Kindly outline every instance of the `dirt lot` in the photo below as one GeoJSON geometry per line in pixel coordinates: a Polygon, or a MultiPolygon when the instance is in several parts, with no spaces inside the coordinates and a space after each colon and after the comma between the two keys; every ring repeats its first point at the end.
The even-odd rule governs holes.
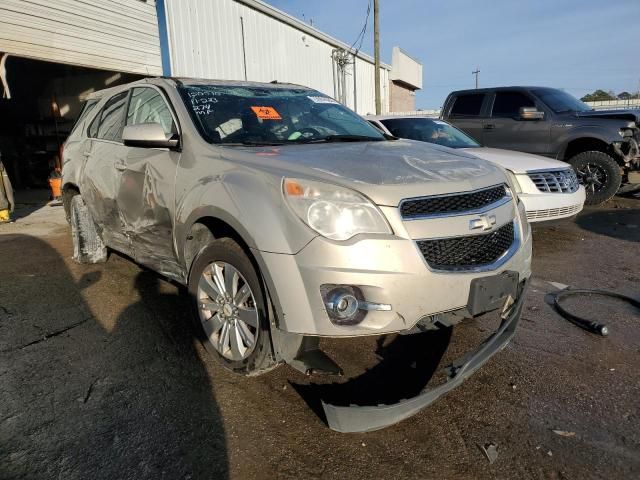
{"type": "Polygon", "coordinates": [[[604,288],[638,296],[640,280],[640,200],[618,199],[601,208],[586,210],[576,221],[534,232],[534,277],[517,335],[511,344],[459,388],[409,420],[384,430],[366,434],[338,434],[328,429],[316,412],[320,395],[348,403],[352,400],[387,401],[414,394],[425,384],[448,343],[455,352],[470,348],[488,333],[492,318],[465,323],[448,332],[408,337],[324,342],[326,348],[346,369],[345,386],[326,385],[331,379],[306,377],[285,366],[259,378],[238,378],[210,361],[194,338],[178,288],[114,254],[104,266],[80,266],[71,262],[71,240],[60,207],[21,206],[17,223],[0,226],[0,479],[181,478],[249,479],[254,478],[508,478],[609,479],[640,478],[640,316],[629,306],[600,298],[573,304],[576,311],[601,319],[612,328],[608,338],[588,334],[557,316],[545,302],[545,295],[557,289],[551,282],[586,288],[604,288]],[[491,443],[497,444],[498,459],[490,465],[478,446],[491,443]]]}

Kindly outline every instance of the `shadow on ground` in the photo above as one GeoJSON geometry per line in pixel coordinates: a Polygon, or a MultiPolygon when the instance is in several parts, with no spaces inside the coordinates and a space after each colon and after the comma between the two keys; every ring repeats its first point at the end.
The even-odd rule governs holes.
{"type": "Polygon", "coordinates": [[[640,242],[640,209],[615,209],[611,210],[598,210],[585,212],[576,219],[576,223],[583,229],[602,235],[633,242],[640,242]]]}
{"type": "Polygon", "coordinates": [[[0,250],[4,258],[0,265],[0,399],[0,478],[48,479],[127,478],[228,478],[228,466],[224,427],[207,372],[199,357],[186,315],[186,299],[152,273],[131,268],[137,275],[127,277],[110,265],[73,267],[80,279],[76,281],[58,252],[47,243],[34,237],[21,235],[2,235],[0,239],[0,250]],[[109,299],[100,302],[105,310],[93,312],[88,302],[92,295],[107,295],[109,299]],[[119,300],[133,297],[139,300],[122,304],[119,300]]]}

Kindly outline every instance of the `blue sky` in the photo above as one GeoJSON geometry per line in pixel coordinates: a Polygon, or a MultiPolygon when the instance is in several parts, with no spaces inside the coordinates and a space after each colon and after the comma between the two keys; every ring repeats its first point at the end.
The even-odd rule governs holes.
{"type": "MultiPolygon", "coordinates": [[[[391,63],[391,47],[398,45],[423,63],[423,90],[417,94],[417,108],[438,108],[451,90],[474,87],[474,78],[470,72],[480,67],[480,86],[512,85],[516,84],[541,85],[562,88],[579,97],[598,88],[616,91],[637,91],[640,87],[640,0],[619,0],[612,3],[589,0],[381,0],[381,53],[383,62],[391,63]]],[[[315,27],[351,45],[363,26],[368,0],[265,0],[270,4],[298,18],[312,19],[315,27]]],[[[373,54],[372,17],[362,51],[373,54]]]]}

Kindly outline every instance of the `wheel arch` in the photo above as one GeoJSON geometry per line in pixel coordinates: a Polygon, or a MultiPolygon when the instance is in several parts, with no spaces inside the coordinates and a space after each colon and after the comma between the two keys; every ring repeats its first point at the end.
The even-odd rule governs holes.
{"type": "Polygon", "coordinates": [[[212,212],[198,217],[192,220],[182,243],[182,254],[185,267],[188,277],[193,261],[200,251],[210,243],[216,239],[228,237],[231,238],[239,244],[247,254],[249,258],[253,258],[252,247],[254,243],[252,239],[247,240],[249,234],[239,225],[234,225],[212,212]]]}
{"type": "Polygon", "coordinates": [[[265,293],[274,308],[274,319],[277,324],[282,312],[281,304],[272,278],[260,251],[255,246],[255,242],[248,232],[239,223],[232,220],[227,222],[226,215],[222,212],[217,212],[213,208],[210,212],[196,216],[189,223],[189,227],[186,231],[181,252],[185,268],[185,283],[188,284],[193,262],[199,253],[209,244],[216,239],[226,237],[231,238],[239,244],[256,269],[257,274],[264,282],[265,293]]]}
{"type": "Polygon", "coordinates": [[[560,156],[562,160],[567,161],[578,154],[589,151],[598,151],[616,158],[612,155],[612,151],[610,143],[603,139],[596,136],[588,135],[571,138],[566,142],[560,156]]]}
{"type": "Polygon", "coordinates": [[[80,190],[78,186],[71,182],[66,182],[62,187],[62,194],[63,206],[67,222],[70,222],[70,214],[71,216],[70,206],[71,200],[73,196],[80,194],[80,190]]]}

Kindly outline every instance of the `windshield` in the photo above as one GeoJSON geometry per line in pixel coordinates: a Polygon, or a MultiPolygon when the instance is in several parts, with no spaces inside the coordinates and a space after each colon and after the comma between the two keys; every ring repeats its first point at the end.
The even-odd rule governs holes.
{"type": "Polygon", "coordinates": [[[556,113],[577,112],[584,112],[592,110],[592,108],[564,91],[553,89],[535,89],[531,91],[556,113]]]}
{"type": "Polygon", "coordinates": [[[204,138],[211,143],[231,145],[261,145],[307,143],[338,141],[380,141],[386,139],[381,133],[353,112],[331,98],[316,91],[304,88],[289,87],[202,85],[187,85],[180,88],[181,95],[195,122],[204,138]]]}
{"type": "Polygon", "coordinates": [[[381,121],[391,134],[397,137],[404,138],[432,143],[452,148],[474,148],[482,146],[466,134],[445,122],[426,118],[398,118],[396,119],[385,119],[381,121]]]}

